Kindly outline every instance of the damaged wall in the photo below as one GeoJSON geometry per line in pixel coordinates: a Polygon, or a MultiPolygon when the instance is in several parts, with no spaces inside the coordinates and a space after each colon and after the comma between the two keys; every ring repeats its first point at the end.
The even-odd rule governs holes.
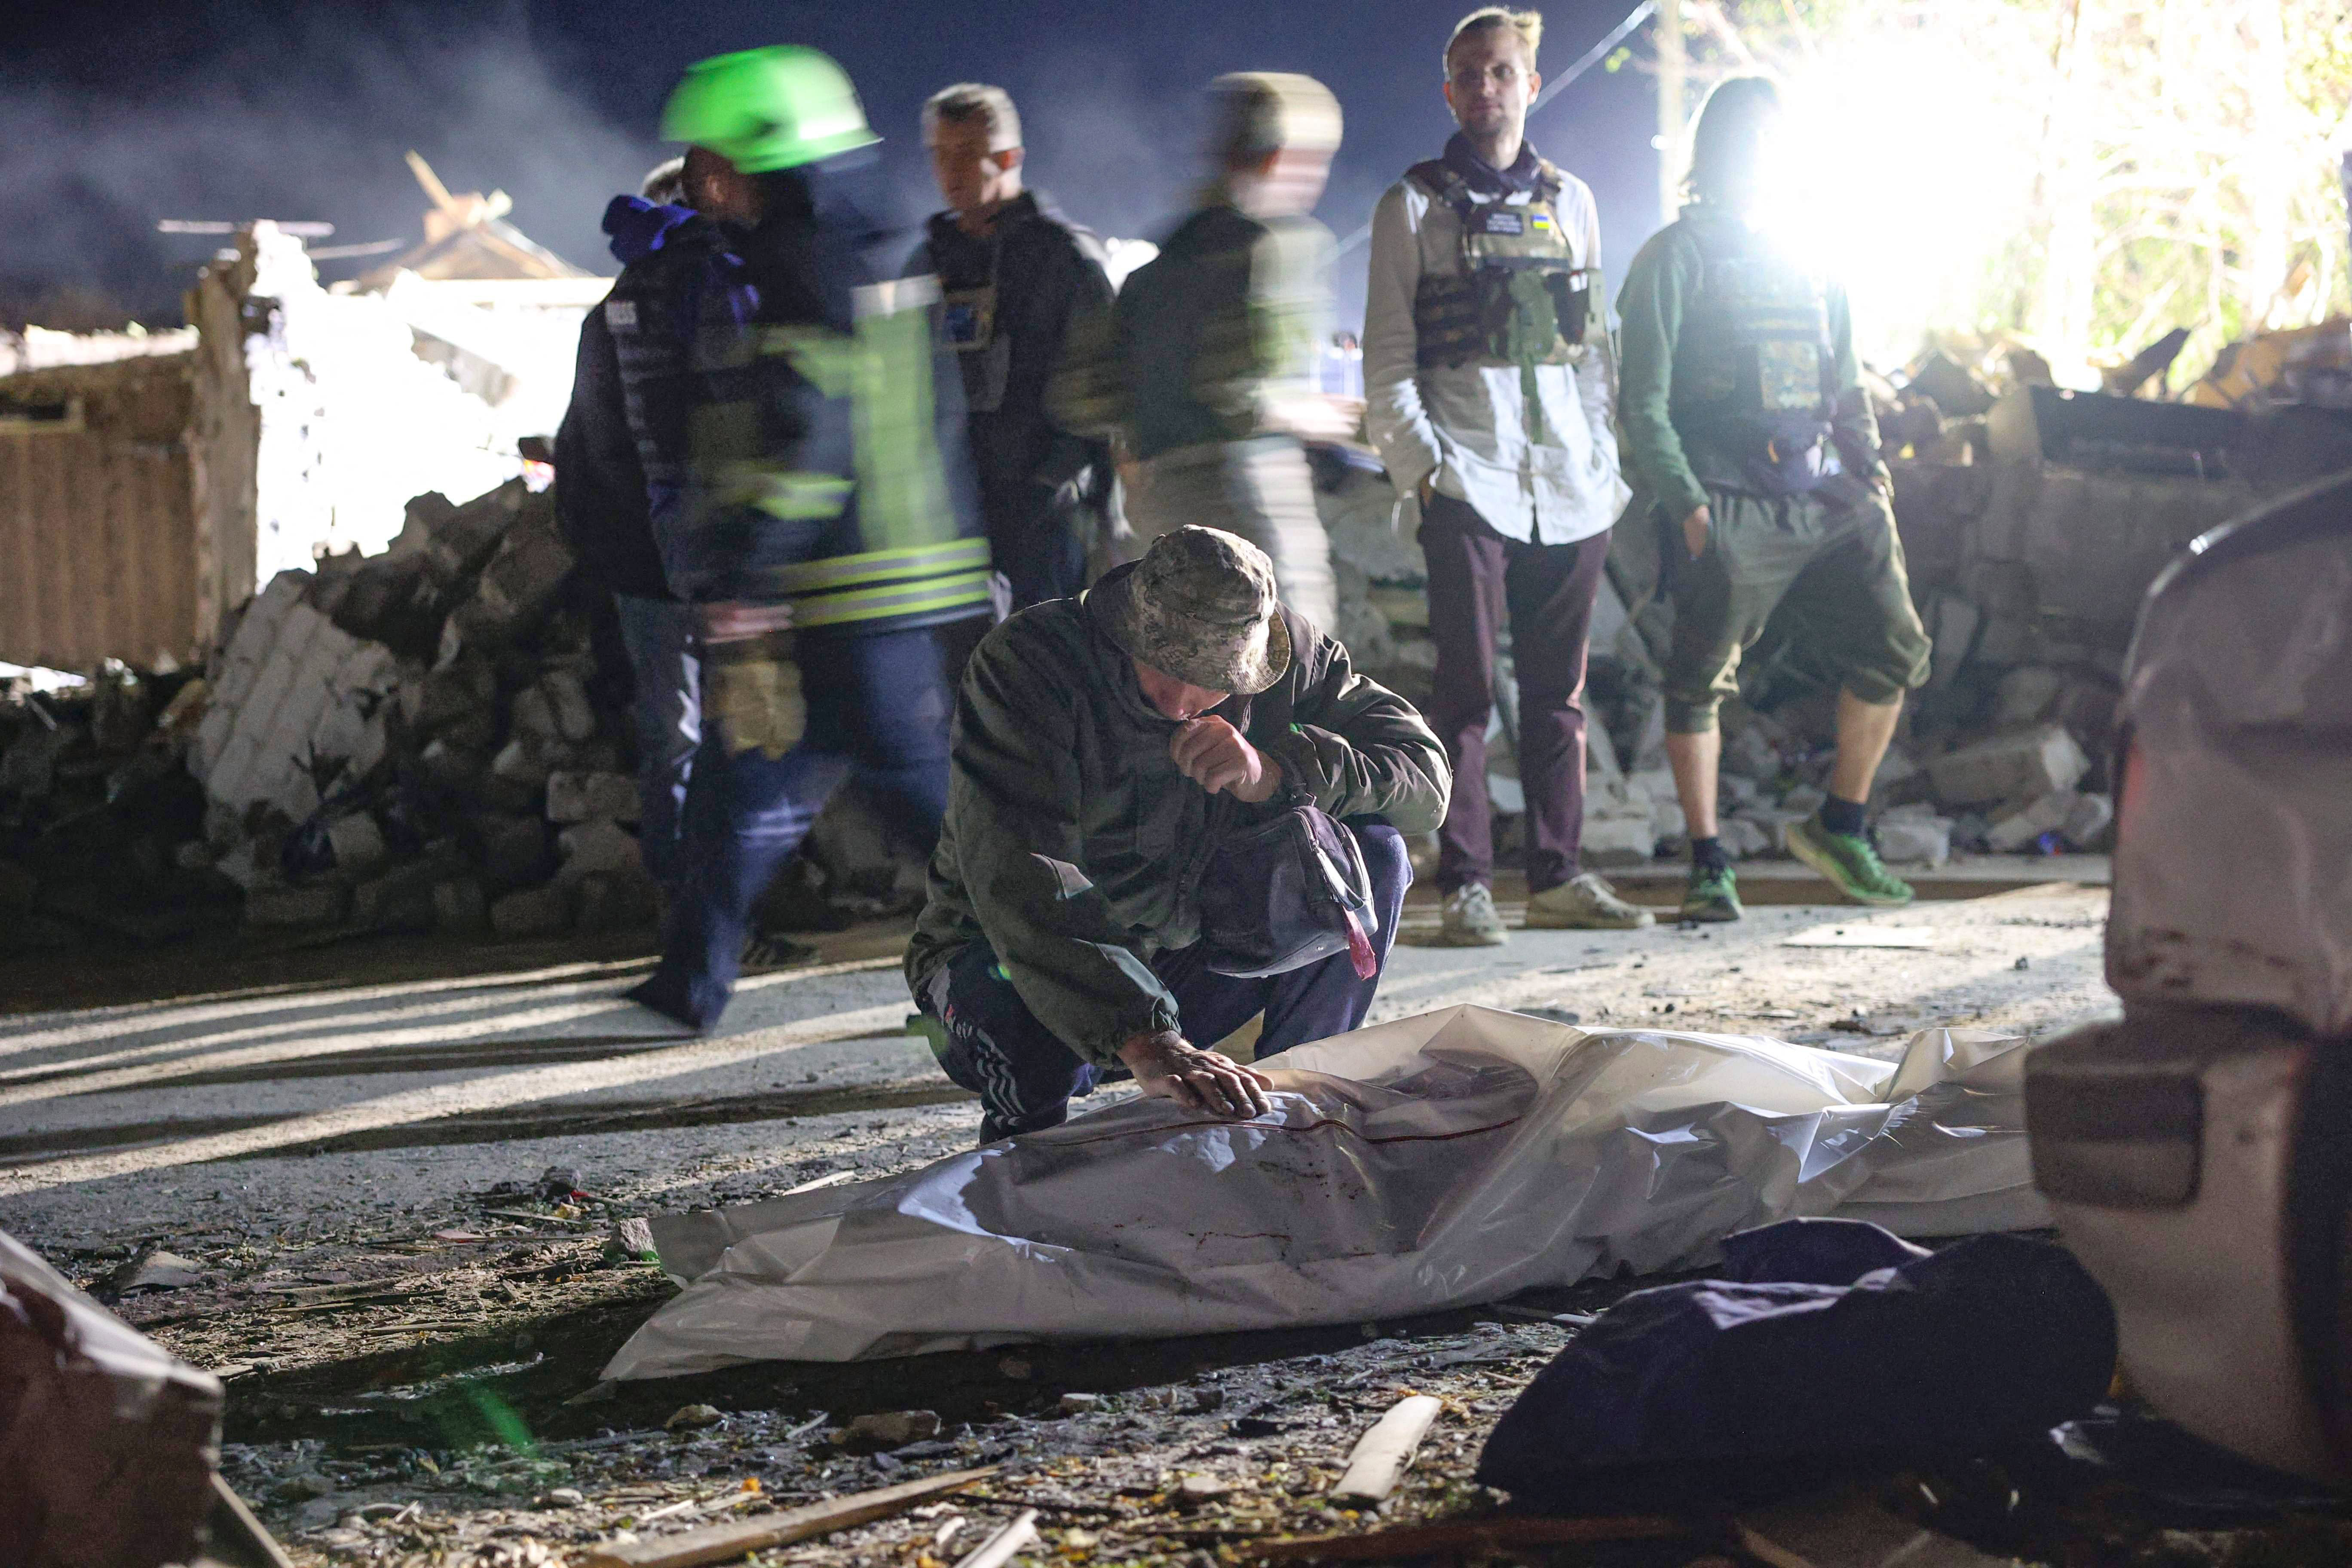
{"type": "Polygon", "coordinates": [[[188,441],[196,350],[179,344],[177,352],[32,370],[0,378],[0,660],[79,669],[110,656],[153,666],[198,658],[218,618],[197,547],[188,441]]]}

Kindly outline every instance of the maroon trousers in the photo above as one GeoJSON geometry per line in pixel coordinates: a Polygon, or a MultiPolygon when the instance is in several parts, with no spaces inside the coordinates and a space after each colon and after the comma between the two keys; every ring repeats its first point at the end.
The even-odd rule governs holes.
{"type": "Polygon", "coordinates": [[[1515,542],[1496,533],[1464,501],[1439,494],[1425,509],[1420,535],[1427,563],[1430,627],[1437,656],[1429,719],[1454,770],[1451,804],[1440,831],[1439,887],[1448,893],[1469,882],[1491,884],[1493,870],[1492,814],[1486,788],[1486,735],[1493,711],[1495,656],[1498,631],[1507,611],[1511,626],[1518,701],[1518,763],[1528,815],[1527,877],[1531,894],[1565,882],[1579,875],[1586,764],[1585,717],[1581,707],[1591,618],[1611,541],[1608,531],[1563,546],[1515,542]]]}

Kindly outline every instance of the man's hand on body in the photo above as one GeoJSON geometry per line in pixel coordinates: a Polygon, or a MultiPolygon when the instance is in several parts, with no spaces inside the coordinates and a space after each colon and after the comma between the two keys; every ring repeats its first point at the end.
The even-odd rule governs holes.
{"type": "Polygon", "coordinates": [[[1181,773],[1213,795],[1223,790],[1246,804],[1260,804],[1270,798],[1282,783],[1281,764],[1255,748],[1232,724],[1217,717],[1201,717],[1181,724],[1171,742],[1171,754],[1181,773]]]}
{"type": "Polygon", "coordinates": [[[1270,1081],[1262,1074],[1219,1053],[1192,1046],[1171,1030],[1129,1039],[1118,1052],[1145,1095],[1172,1100],[1181,1105],[1234,1120],[1245,1120],[1271,1110],[1270,1081]]]}

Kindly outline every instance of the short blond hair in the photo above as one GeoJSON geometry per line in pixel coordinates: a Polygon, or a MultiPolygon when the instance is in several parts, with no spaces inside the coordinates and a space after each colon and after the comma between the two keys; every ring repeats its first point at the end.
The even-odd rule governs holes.
{"type": "Polygon", "coordinates": [[[1342,132],[1341,107],[1327,87],[1313,78],[1293,73],[1238,72],[1219,77],[1211,84],[1212,115],[1211,151],[1222,169],[1238,169],[1286,147],[1331,152],[1340,144],[1342,132]]]}
{"type": "Polygon", "coordinates": [[[1467,35],[1507,27],[1514,31],[1523,47],[1528,70],[1535,70],[1544,24],[1540,14],[1534,11],[1515,11],[1500,5],[1488,5],[1474,11],[1461,19],[1450,35],[1442,58],[1442,67],[1450,78],[1452,55],[1457,44],[1467,35]]]}
{"type": "Polygon", "coordinates": [[[989,132],[989,152],[994,153],[1024,145],[1020,117],[1008,93],[998,86],[978,83],[959,83],[935,92],[924,104],[921,115],[922,137],[927,147],[935,141],[938,125],[942,121],[958,124],[984,123],[989,132]]]}

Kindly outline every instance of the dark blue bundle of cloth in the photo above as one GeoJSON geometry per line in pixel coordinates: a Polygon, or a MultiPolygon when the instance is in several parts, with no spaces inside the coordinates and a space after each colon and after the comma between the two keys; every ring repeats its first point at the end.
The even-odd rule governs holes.
{"type": "Polygon", "coordinates": [[[2117,1351],[2115,1316],[2102,1289],[2062,1247],[2025,1237],[1987,1235],[1930,1253],[1865,1222],[1823,1219],[1786,1221],[1727,1238],[1720,1277],[1637,1291],[1601,1314],[1533,1381],[1490,1436],[1475,1478],[1528,1506],[1569,1510],[1640,1497],[1764,1496],[1858,1463],[1910,1463],[1982,1452],[2088,1413],[2110,1387],[2117,1351]]]}

